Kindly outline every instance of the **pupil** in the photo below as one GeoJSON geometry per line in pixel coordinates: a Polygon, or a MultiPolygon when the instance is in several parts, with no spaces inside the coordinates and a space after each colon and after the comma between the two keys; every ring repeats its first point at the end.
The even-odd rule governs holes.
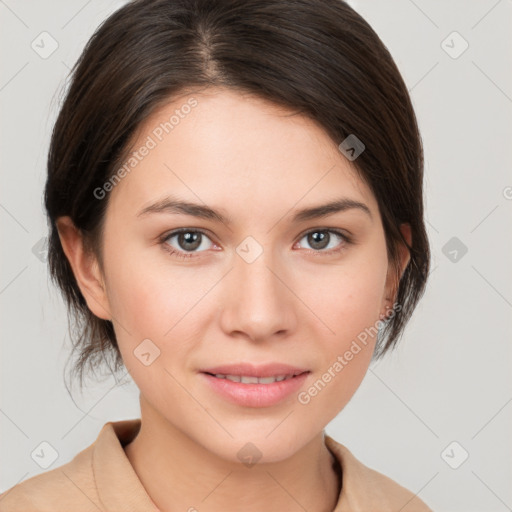
{"type": "Polygon", "coordinates": [[[200,237],[200,233],[197,233],[187,232],[185,233],[181,233],[179,238],[180,243],[183,247],[182,242],[184,242],[185,246],[187,245],[185,244],[192,244],[192,247],[189,246],[183,248],[191,249],[195,249],[201,244],[198,242],[200,237]]]}
{"type": "Polygon", "coordinates": [[[329,237],[327,233],[325,232],[314,232],[309,235],[310,239],[309,242],[312,247],[319,249],[325,248],[327,246],[329,237]]]}

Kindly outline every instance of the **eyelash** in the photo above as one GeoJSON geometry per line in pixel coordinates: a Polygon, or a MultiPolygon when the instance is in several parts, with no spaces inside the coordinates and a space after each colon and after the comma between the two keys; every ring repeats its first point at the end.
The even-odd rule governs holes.
{"type": "MultiPolygon", "coordinates": [[[[182,233],[200,233],[210,238],[205,230],[197,228],[180,228],[182,229],[175,230],[162,236],[159,241],[165,250],[172,256],[181,259],[186,259],[196,257],[195,252],[188,253],[176,250],[167,243],[172,237],[182,233]]],[[[317,228],[303,233],[299,238],[299,240],[312,233],[323,232],[333,233],[341,238],[342,242],[338,248],[327,250],[310,250],[315,256],[332,255],[339,253],[347,247],[345,246],[353,243],[352,238],[338,230],[330,228],[317,228]]]]}

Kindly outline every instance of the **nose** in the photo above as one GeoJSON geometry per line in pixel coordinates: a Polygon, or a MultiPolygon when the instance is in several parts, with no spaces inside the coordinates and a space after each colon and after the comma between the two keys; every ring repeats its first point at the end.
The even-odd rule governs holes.
{"type": "Polygon", "coordinates": [[[247,261],[236,253],[234,260],[234,267],[226,278],[228,282],[225,288],[224,303],[221,315],[221,327],[227,335],[242,337],[255,341],[264,341],[273,337],[286,337],[296,330],[297,322],[297,309],[300,303],[293,293],[293,285],[289,282],[291,277],[275,259],[271,257],[271,251],[264,251],[261,255],[252,262],[247,261]]]}

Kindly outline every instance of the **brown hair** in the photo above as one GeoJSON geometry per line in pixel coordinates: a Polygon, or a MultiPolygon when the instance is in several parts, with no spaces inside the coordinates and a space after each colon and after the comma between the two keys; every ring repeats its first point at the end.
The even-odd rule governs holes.
{"type": "Polygon", "coordinates": [[[89,310],[60,243],[56,223],[57,217],[69,215],[101,263],[102,228],[108,199],[98,200],[92,192],[111,178],[127,155],[131,139],[142,122],[159,107],[184,91],[218,85],[253,94],[316,120],[337,145],[352,133],[365,144],[365,149],[352,164],[375,195],[383,222],[389,256],[398,273],[398,242],[406,243],[399,230],[400,223],[410,223],[412,235],[411,259],[399,281],[395,298],[400,307],[387,322],[379,335],[374,358],[378,358],[395,345],[425,288],[430,264],[430,251],[423,218],[423,149],[415,115],[406,86],[387,48],[364,19],[342,0],[135,0],[121,8],[104,21],[91,38],[73,69],[70,84],[53,131],[49,150],[45,202],[49,224],[48,264],[52,278],[60,288],[68,306],[68,316],[74,320],[73,350],[80,352],[74,368],[83,380],[84,367],[96,368],[99,362],[113,358],[115,372],[123,366],[112,322],[95,317],[89,310]]]}

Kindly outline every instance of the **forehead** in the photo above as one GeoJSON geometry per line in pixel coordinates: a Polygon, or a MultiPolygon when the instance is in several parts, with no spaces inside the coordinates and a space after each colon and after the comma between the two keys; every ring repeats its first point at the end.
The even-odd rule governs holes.
{"type": "Polygon", "coordinates": [[[316,204],[321,200],[342,195],[364,202],[374,211],[377,207],[373,194],[359,177],[352,163],[343,156],[335,143],[315,121],[252,95],[216,88],[208,91],[183,94],[159,108],[141,124],[131,144],[131,152],[124,163],[124,176],[112,190],[110,201],[116,208],[132,214],[158,199],[170,195],[229,208],[238,206],[247,211],[258,211],[264,208],[291,206],[295,203],[316,204]]]}

